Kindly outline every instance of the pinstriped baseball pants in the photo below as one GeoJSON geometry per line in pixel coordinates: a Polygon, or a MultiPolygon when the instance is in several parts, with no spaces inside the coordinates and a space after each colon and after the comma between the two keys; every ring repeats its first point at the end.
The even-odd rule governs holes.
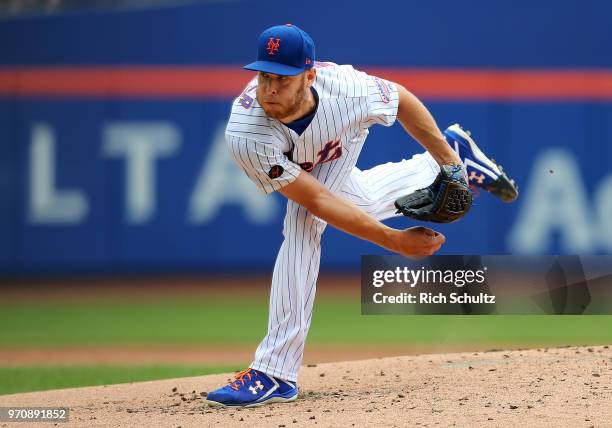
{"type": "MultiPolygon", "coordinates": [[[[276,260],[273,273],[269,307],[268,333],[257,348],[255,359],[250,367],[276,377],[296,383],[299,370],[303,357],[306,338],[311,323],[321,252],[320,242],[326,223],[292,201],[288,201],[283,230],[284,239],[276,260]]],[[[343,185],[336,191],[376,219],[381,220],[396,216],[394,204],[395,199],[432,183],[439,172],[439,166],[428,152],[415,155],[410,159],[382,164],[363,171],[354,166],[343,185]]]]}

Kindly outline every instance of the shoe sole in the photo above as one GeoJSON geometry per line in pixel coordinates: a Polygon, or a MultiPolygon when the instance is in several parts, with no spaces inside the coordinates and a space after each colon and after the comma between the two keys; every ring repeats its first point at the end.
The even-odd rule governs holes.
{"type": "Polygon", "coordinates": [[[503,173],[492,184],[485,186],[485,190],[486,190],[498,196],[502,201],[506,203],[510,203],[514,201],[518,198],[518,190],[503,173]]]}
{"type": "Polygon", "coordinates": [[[205,399],[204,401],[208,406],[213,407],[258,407],[266,404],[277,403],[285,403],[295,401],[297,398],[298,394],[295,394],[294,396],[286,398],[282,397],[272,397],[268,399],[258,402],[248,404],[244,404],[230,405],[205,399]]]}
{"type": "MultiPolygon", "coordinates": [[[[496,179],[503,174],[498,168],[479,148],[472,138],[461,128],[459,124],[454,124],[445,131],[453,138],[457,140],[461,139],[465,141],[470,148],[476,160],[483,164],[483,166],[492,172],[495,177],[492,176],[490,177],[496,179]]],[[[454,149],[458,150],[457,148],[454,149]]]]}

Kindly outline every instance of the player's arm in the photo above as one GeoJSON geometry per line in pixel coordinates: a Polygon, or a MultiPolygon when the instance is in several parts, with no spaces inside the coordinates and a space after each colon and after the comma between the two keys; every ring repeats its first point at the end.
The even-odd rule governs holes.
{"type": "Polygon", "coordinates": [[[333,193],[308,173],[301,171],[296,179],[279,190],[283,195],[304,207],[311,213],[337,228],[352,235],[374,243],[391,251],[410,257],[420,257],[430,255],[437,251],[445,241],[445,236],[425,227],[415,227],[403,230],[396,230],[385,225],[372,217],[346,199],[333,193]]]}
{"type": "Polygon", "coordinates": [[[397,86],[399,99],[398,104],[397,119],[408,133],[426,149],[440,165],[451,164],[460,164],[460,161],[456,154],[446,142],[434,119],[430,113],[420,100],[401,85],[394,83],[397,86]]]}

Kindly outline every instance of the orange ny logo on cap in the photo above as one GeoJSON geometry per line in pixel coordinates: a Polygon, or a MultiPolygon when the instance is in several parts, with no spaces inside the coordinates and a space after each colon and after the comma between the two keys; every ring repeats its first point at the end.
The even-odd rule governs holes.
{"type": "Polygon", "coordinates": [[[275,41],[273,37],[270,37],[269,42],[268,40],[267,48],[269,55],[273,55],[279,49],[280,45],[280,40],[278,37],[275,41]]]}

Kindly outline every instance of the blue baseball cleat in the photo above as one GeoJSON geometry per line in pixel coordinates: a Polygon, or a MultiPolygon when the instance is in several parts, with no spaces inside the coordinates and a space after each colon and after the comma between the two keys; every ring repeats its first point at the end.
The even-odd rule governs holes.
{"type": "Polygon", "coordinates": [[[513,202],[518,196],[518,187],[513,180],[508,177],[503,171],[502,167],[493,160],[488,158],[478,147],[468,131],[463,130],[459,124],[453,124],[444,131],[444,135],[447,142],[459,156],[465,168],[470,187],[479,187],[493,194],[505,202],[513,202]]]}
{"type": "Polygon", "coordinates": [[[249,368],[236,374],[234,381],[225,386],[211,392],[204,399],[205,403],[214,407],[254,407],[276,402],[288,402],[293,401],[297,398],[298,392],[298,388],[296,384],[269,376],[262,372],[249,368]]]}

